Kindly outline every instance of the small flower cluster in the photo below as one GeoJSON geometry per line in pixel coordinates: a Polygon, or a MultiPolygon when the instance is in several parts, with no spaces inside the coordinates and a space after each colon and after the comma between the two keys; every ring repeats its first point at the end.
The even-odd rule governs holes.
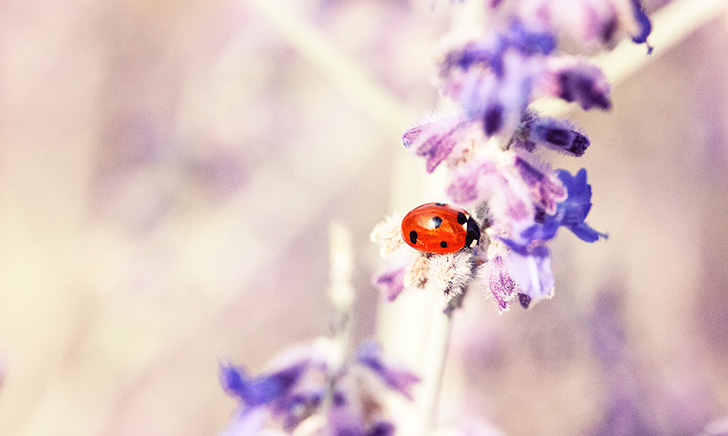
{"type": "Polygon", "coordinates": [[[555,237],[560,227],[565,227],[587,243],[607,237],[584,222],[591,207],[591,190],[584,168],[573,175],[564,170],[555,170],[540,158],[540,149],[552,150],[574,157],[583,156],[590,144],[588,137],[568,121],[541,115],[528,107],[534,100],[546,96],[576,103],[584,110],[611,108],[609,85],[601,69],[584,59],[561,53],[557,36],[566,34],[585,49],[613,47],[620,34],[629,33],[636,43],[645,43],[652,27],[638,0],[514,0],[490,2],[489,8],[506,16],[504,31],[449,41],[440,59],[438,87],[442,95],[455,103],[457,111],[427,116],[403,134],[403,145],[413,154],[425,159],[425,169],[429,174],[442,165],[449,173],[448,196],[453,203],[469,209],[481,225],[482,237],[477,247],[446,255],[416,253],[404,246],[396,218],[391,218],[374,228],[372,239],[382,245],[382,255],[394,260],[373,282],[392,301],[406,286],[432,284],[450,297],[461,294],[472,281],[488,291],[503,312],[516,298],[523,307],[553,294],[554,282],[547,242],[555,237]]]}
{"type": "Polygon", "coordinates": [[[223,364],[220,369],[220,379],[225,390],[240,401],[239,409],[221,436],[298,434],[303,435],[322,435],[389,436],[394,434],[395,427],[385,412],[385,396],[392,390],[411,400],[411,388],[420,379],[408,371],[383,362],[381,348],[376,343],[365,343],[359,346],[350,360],[342,364],[337,364],[331,354],[334,345],[327,339],[322,339],[314,344],[294,349],[284,354],[274,361],[269,371],[262,375],[250,376],[239,366],[223,364]],[[277,422],[281,431],[264,429],[271,419],[277,422]]]}

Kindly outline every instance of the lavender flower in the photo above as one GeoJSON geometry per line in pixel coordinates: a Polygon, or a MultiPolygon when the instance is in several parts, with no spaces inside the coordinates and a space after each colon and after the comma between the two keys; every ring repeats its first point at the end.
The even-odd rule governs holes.
{"type": "Polygon", "coordinates": [[[405,264],[394,264],[388,266],[385,270],[378,274],[373,278],[372,283],[385,297],[387,301],[394,301],[404,289],[404,281],[407,265],[405,264]]]}
{"type": "Polygon", "coordinates": [[[539,146],[575,157],[581,157],[590,145],[588,137],[569,122],[539,115],[527,108],[536,97],[549,96],[576,103],[583,109],[611,109],[610,89],[604,73],[596,66],[581,58],[560,53],[556,36],[565,32],[584,46],[612,46],[619,33],[630,33],[636,43],[645,43],[651,27],[638,0],[573,1],[535,0],[513,0],[508,10],[497,0],[487,6],[493,11],[513,14],[503,21],[508,25],[480,36],[449,40],[439,65],[439,88],[444,97],[453,99],[460,112],[424,120],[403,134],[403,144],[416,155],[425,158],[428,173],[444,162],[450,174],[446,193],[455,204],[469,208],[474,219],[483,225],[481,241],[477,247],[446,255],[419,253],[401,243],[397,222],[386,221],[375,228],[371,238],[382,245],[382,253],[410,252],[409,266],[392,265],[374,281],[391,302],[409,285],[436,287],[449,299],[465,292],[473,281],[495,300],[500,311],[505,311],[516,297],[523,308],[552,295],[555,281],[551,269],[551,256],[546,244],[556,236],[559,227],[565,227],[587,243],[607,237],[584,222],[591,207],[591,189],[583,169],[573,176],[564,170],[553,170],[534,153],[539,146]]]}
{"type": "Polygon", "coordinates": [[[551,259],[549,251],[546,247],[541,246],[537,246],[527,252],[512,252],[509,258],[509,270],[519,287],[519,301],[524,308],[528,307],[532,301],[538,301],[545,298],[550,298],[553,294],[555,282],[551,268],[551,259]]]}
{"type": "Polygon", "coordinates": [[[566,0],[515,0],[518,14],[532,26],[540,26],[545,28],[562,29],[575,41],[587,47],[599,46],[608,47],[612,46],[620,36],[620,31],[632,34],[632,41],[639,44],[645,43],[651,31],[651,25],[638,0],[564,1],[566,0]]]}
{"type": "Polygon", "coordinates": [[[585,111],[595,107],[605,110],[611,109],[610,88],[606,78],[600,68],[587,62],[571,57],[559,57],[552,59],[548,62],[540,79],[538,90],[542,95],[552,96],[570,102],[577,102],[585,111]]]}
{"type": "Polygon", "coordinates": [[[654,48],[647,44],[647,39],[650,34],[652,29],[652,25],[639,0],[630,0],[633,14],[632,15],[636,25],[637,31],[632,37],[632,41],[639,44],[643,43],[647,45],[649,55],[654,48]]]}
{"type": "Polygon", "coordinates": [[[507,241],[512,248],[522,251],[526,245],[538,241],[545,241],[554,238],[560,226],[568,228],[578,237],[586,242],[595,242],[602,237],[606,239],[607,235],[596,231],[584,222],[591,207],[591,186],[586,183],[586,170],[582,168],[574,177],[564,170],[557,170],[558,176],[566,188],[569,196],[562,202],[558,204],[556,213],[548,215],[544,212],[540,212],[537,223],[522,232],[519,239],[522,243],[507,241]]]}
{"type": "Polygon", "coordinates": [[[514,147],[522,149],[530,153],[534,151],[538,146],[561,152],[575,157],[579,157],[583,155],[590,144],[589,140],[584,134],[580,132],[569,122],[565,120],[559,120],[548,117],[540,117],[532,112],[527,112],[516,133],[513,138],[511,143],[514,147]]]}
{"type": "Polygon", "coordinates": [[[380,345],[374,342],[369,342],[361,345],[357,348],[354,359],[355,362],[369,369],[382,380],[392,389],[400,393],[408,399],[412,399],[411,391],[414,384],[420,381],[419,377],[406,370],[385,364],[382,359],[382,349],[380,345]]]}
{"type": "Polygon", "coordinates": [[[331,345],[324,340],[311,346],[295,349],[284,354],[271,371],[254,377],[248,375],[241,367],[225,364],[220,367],[220,380],[226,392],[240,401],[240,407],[227,427],[221,434],[225,436],[246,436],[260,433],[270,418],[277,420],[284,430],[289,433],[315,417],[319,419],[319,424],[331,434],[352,434],[366,436],[391,435],[395,427],[385,418],[381,402],[383,393],[377,391],[367,379],[380,379],[382,388],[398,392],[411,400],[411,387],[420,379],[408,371],[384,362],[380,346],[368,342],[358,348],[353,359],[337,366],[326,354],[331,345]],[[375,407],[382,413],[372,414],[370,408],[375,407]]]}
{"type": "Polygon", "coordinates": [[[281,399],[287,399],[290,391],[297,382],[309,365],[309,361],[302,361],[267,375],[255,377],[247,376],[243,368],[230,365],[221,365],[220,372],[220,378],[224,389],[231,395],[238,397],[247,408],[253,408],[270,404],[281,399]]]}
{"type": "Polygon", "coordinates": [[[431,174],[445,159],[453,163],[467,153],[469,142],[467,138],[470,133],[468,128],[469,122],[457,116],[432,115],[423,119],[416,125],[405,132],[402,138],[403,146],[416,155],[426,159],[426,171],[431,174]]]}

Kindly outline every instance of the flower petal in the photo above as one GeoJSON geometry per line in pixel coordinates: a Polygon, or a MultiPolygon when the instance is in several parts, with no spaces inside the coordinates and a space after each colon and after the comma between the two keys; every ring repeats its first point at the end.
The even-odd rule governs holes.
{"type": "Polygon", "coordinates": [[[509,261],[509,269],[518,284],[521,293],[526,295],[535,301],[551,297],[553,293],[555,282],[551,268],[551,259],[549,251],[544,247],[541,246],[533,248],[530,253],[526,255],[516,252],[512,252],[509,261]]]}
{"type": "Polygon", "coordinates": [[[385,382],[388,386],[404,395],[408,399],[412,399],[411,389],[414,384],[420,381],[420,378],[414,374],[406,370],[386,365],[381,358],[382,350],[380,345],[375,342],[366,342],[358,347],[355,354],[355,361],[371,370],[385,382]]]}
{"type": "Polygon", "coordinates": [[[404,284],[404,279],[407,265],[396,265],[398,266],[388,268],[373,278],[373,284],[384,296],[390,302],[395,300],[405,287],[404,284]]]}
{"type": "Polygon", "coordinates": [[[292,388],[309,365],[309,361],[303,361],[273,373],[256,377],[248,377],[242,367],[220,364],[220,379],[224,389],[231,395],[238,397],[249,408],[261,406],[280,398],[292,388]]]}

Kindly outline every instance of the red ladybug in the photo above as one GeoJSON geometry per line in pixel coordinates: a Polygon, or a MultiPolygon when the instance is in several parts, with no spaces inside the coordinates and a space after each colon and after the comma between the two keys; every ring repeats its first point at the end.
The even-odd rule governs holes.
{"type": "Polygon", "coordinates": [[[405,216],[402,222],[402,235],[406,243],[417,250],[427,253],[442,254],[448,254],[456,252],[464,248],[471,248],[476,245],[480,237],[480,228],[467,211],[444,203],[427,203],[413,209],[405,216]]]}

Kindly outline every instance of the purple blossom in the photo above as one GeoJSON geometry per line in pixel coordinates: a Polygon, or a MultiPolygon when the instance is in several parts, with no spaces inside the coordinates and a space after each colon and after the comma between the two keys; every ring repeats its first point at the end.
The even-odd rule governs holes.
{"type": "Polygon", "coordinates": [[[549,251],[546,247],[540,246],[536,246],[526,250],[512,251],[509,260],[509,269],[518,286],[520,292],[519,299],[522,305],[528,306],[533,300],[537,301],[552,296],[555,283],[551,266],[551,259],[549,251]]]}
{"type": "Polygon", "coordinates": [[[496,34],[494,38],[467,42],[446,52],[440,66],[440,75],[441,79],[446,80],[460,72],[468,71],[473,67],[477,66],[485,68],[491,68],[492,61],[496,53],[502,51],[498,47],[504,43],[496,34]]]}
{"type": "Polygon", "coordinates": [[[491,227],[506,235],[516,235],[533,224],[534,208],[534,202],[529,188],[521,178],[514,162],[515,155],[507,155],[497,162],[487,157],[480,157],[456,168],[450,184],[447,189],[447,193],[455,203],[466,205],[487,203],[491,227]]]}
{"type": "Polygon", "coordinates": [[[639,0],[630,0],[634,18],[637,24],[638,28],[637,34],[632,36],[632,41],[638,44],[646,43],[648,50],[648,54],[652,53],[653,48],[647,43],[647,39],[652,30],[652,25],[639,0]]]}
{"type": "MultiPolygon", "coordinates": [[[[508,304],[513,298],[517,289],[517,285],[508,269],[507,261],[508,259],[508,254],[505,248],[499,249],[490,248],[488,255],[488,260],[483,266],[480,275],[484,285],[489,291],[497,303],[500,312],[504,312],[508,308],[508,304]]],[[[498,247],[503,247],[499,243],[498,247]]]]}
{"type": "Polygon", "coordinates": [[[551,176],[549,169],[541,170],[530,164],[520,156],[515,157],[515,165],[524,182],[530,187],[534,205],[537,209],[541,209],[552,214],[556,212],[558,202],[563,201],[566,197],[566,190],[560,181],[551,176]]]}
{"type": "Polygon", "coordinates": [[[433,172],[444,160],[448,158],[458,144],[463,144],[467,131],[465,127],[466,122],[459,117],[451,116],[447,117],[439,116],[422,123],[406,131],[402,137],[402,141],[405,148],[417,155],[426,159],[426,171],[429,173],[433,172]]]}
{"type": "Polygon", "coordinates": [[[540,117],[530,113],[527,113],[513,139],[513,145],[529,152],[533,152],[537,146],[543,147],[577,157],[582,156],[590,144],[589,139],[584,135],[576,130],[572,124],[565,120],[559,120],[548,117],[540,117]]]}
{"type": "Polygon", "coordinates": [[[525,309],[528,309],[532,300],[532,299],[528,294],[520,293],[518,295],[519,304],[525,309]]]}
{"type": "MultiPolygon", "coordinates": [[[[535,98],[549,96],[578,104],[584,109],[611,109],[610,88],[602,69],[581,58],[563,55],[558,52],[557,36],[566,33],[590,50],[614,44],[616,35],[632,34],[634,42],[645,43],[652,27],[638,0],[513,0],[508,7],[499,8],[500,0],[490,0],[486,5],[493,13],[513,14],[505,20],[493,19],[492,23],[509,23],[505,31],[494,30],[483,36],[450,46],[440,62],[440,91],[460,107],[461,112],[453,117],[423,123],[403,134],[404,145],[418,156],[425,157],[428,173],[444,162],[452,172],[447,193],[454,203],[472,209],[476,216],[488,223],[489,246],[486,237],[476,251],[466,254],[471,265],[484,263],[477,271],[477,277],[490,291],[502,312],[515,297],[523,307],[551,295],[554,287],[550,253],[545,243],[556,236],[560,226],[566,227],[582,240],[592,242],[608,236],[591,228],[585,221],[591,206],[591,189],[583,169],[573,176],[564,170],[554,171],[534,152],[538,146],[576,157],[583,156],[590,144],[589,138],[568,121],[541,116],[527,109],[535,98]],[[490,141],[484,140],[496,135],[501,137],[490,141]],[[497,254],[492,241],[502,252],[497,254]]],[[[404,282],[416,276],[420,284],[438,282],[426,273],[447,261],[421,256],[406,269],[394,269],[377,277],[374,284],[392,301],[402,290],[404,282]]],[[[462,283],[464,289],[473,277],[472,267],[462,283]]]]}
{"type": "Polygon", "coordinates": [[[605,110],[611,109],[610,88],[606,78],[600,68],[586,62],[568,58],[559,58],[551,60],[547,67],[547,72],[543,77],[538,89],[547,95],[559,98],[569,102],[577,102],[585,111],[595,107],[605,110]]]}
{"type": "Polygon", "coordinates": [[[488,217],[492,227],[503,237],[520,241],[522,232],[534,225],[538,212],[556,213],[558,205],[567,198],[567,192],[561,180],[544,164],[539,164],[540,169],[516,154],[501,151],[497,162],[493,159],[482,156],[456,168],[447,192],[454,202],[461,204],[477,204],[486,203],[488,207],[488,217]]]}
{"type": "Polygon", "coordinates": [[[324,358],[325,350],[319,348],[330,343],[292,350],[280,358],[277,370],[254,377],[248,376],[242,368],[231,365],[220,365],[220,380],[226,392],[240,400],[240,407],[222,435],[227,436],[256,435],[270,417],[280,422],[283,429],[290,434],[304,420],[315,414],[323,414],[326,395],[331,395],[330,404],[337,413],[327,416],[327,434],[356,434],[365,436],[392,435],[393,426],[379,417],[370,416],[363,406],[381,408],[378,398],[382,396],[369,387],[362,385],[361,371],[381,379],[386,387],[396,391],[411,399],[411,386],[420,379],[408,371],[384,363],[381,356],[381,348],[375,343],[366,343],[356,350],[356,357],[342,364],[333,365],[324,358]],[[309,358],[301,359],[301,354],[308,354],[309,358]],[[343,416],[347,416],[344,421],[338,420],[343,416]]]}
{"type": "Polygon", "coordinates": [[[265,405],[285,397],[296,383],[309,365],[309,361],[302,361],[270,374],[254,377],[248,377],[242,367],[238,367],[231,365],[222,364],[220,368],[220,379],[224,389],[230,394],[239,398],[249,408],[265,405]]]}
{"type": "Polygon", "coordinates": [[[327,435],[336,436],[393,436],[396,430],[394,425],[389,422],[381,420],[366,424],[363,418],[364,413],[356,413],[349,408],[345,407],[332,407],[327,414],[328,420],[328,430],[327,435]]]}
{"type": "Polygon", "coordinates": [[[325,387],[321,386],[317,386],[312,389],[300,391],[288,396],[278,403],[273,409],[273,413],[281,422],[283,428],[288,431],[292,430],[306,418],[312,415],[322,404],[325,393],[325,387]]]}
{"type": "Polygon", "coordinates": [[[486,138],[502,132],[509,137],[515,130],[520,121],[523,113],[530,102],[534,79],[534,73],[528,61],[519,55],[512,54],[504,57],[503,61],[505,72],[504,77],[496,82],[490,89],[481,90],[481,94],[470,95],[465,91],[459,101],[471,120],[482,120],[483,130],[486,138]],[[487,92],[487,96],[480,96],[487,92]]]}
{"type": "Polygon", "coordinates": [[[447,189],[447,194],[455,204],[465,205],[473,203],[479,200],[484,201],[487,196],[488,190],[487,182],[489,179],[498,177],[498,169],[494,160],[483,158],[479,158],[460,166],[454,170],[451,178],[451,182],[447,189]]]}
{"type": "Polygon", "coordinates": [[[502,79],[506,73],[504,65],[504,56],[510,51],[514,51],[525,57],[540,55],[548,55],[556,49],[556,40],[554,36],[547,32],[531,31],[522,21],[513,19],[505,33],[495,33],[490,37],[475,41],[470,41],[447,52],[441,64],[440,75],[443,79],[454,73],[454,70],[467,71],[474,67],[480,67],[492,71],[498,79],[502,79]]]}
{"type": "Polygon", "coordinates": [[[615,36],[620,34],[619,30],[623,27],[633,33],[636,32],[632,39],[635,43],[645,43],[651,29],[651,25],[638,0],[561,1],[557,0],[514,0],[519,6],[517,13],[533,27],[540,26],[547,29],[551,29],[554,33],[561,31],[569,33],[576,41],[589,46],[595,43],[609,46],[614,43],[615,36]],[[633,22],[624,16],[631,9],[633,22]]]}
{"type": "Polygon", "coordinates": [[[412,399],[411,389],[414,384],[420,381],[420,378],[406,370],[392,366],[385,365],[381,358],[382,350],[380,345],[374,342],[370,342],[360,345],[356,351],[355,362],[364,366],[371,370],[391,388],[399,392],[407,398],[412,399]]]}
{"type": "Polygon", "coordinates": [[[367,434],[367,436],[393,436],[395,432],[395,428],[393,424],[385,421],[381,421],[374,424],[371,428],[367,434]]]}
{"type": "Polygon", "coordinates": [[[556,39],[554,35],[548,32],[542,31],[533,31],[529,29],[519,20],[512,20],[510,25],[509,32],[506,37],[509,45],[525,56],[544,55],[550,55],[556,48],[556,39]]]}
{"type": "Polygon", "coordinates": [[[373,278],[373,284],[385,297],[389,302],[394,301],[404,289],[404,280],[406,269],[406,265],[399,265],[394,268],[388,269],[373,278]]]}
{"type": "Polygon", "coordinates": [[[558,204],[555,215],[545,215],[539,216],[539,222],[524,231],[521,235],[522,240],[528,241],[547,240],[554,238],[560,225],[570,229],[576,236],[585,241],[591,243],[596,241],[600,238],[607,238],[606,234],[598,232],[584,222],[591,207],[591,187],[587,182],[586,169],[580,169],[574,177],[567,170],[557,170],[558,177],[566,188],[568,195],[565,201],[558,204]]]}
{"type": "Polygon", "coordinates": [[[470,41],[449,51],[445,56],[440,68],[441,86],[442,93],[458,102],[464,111],[468,121],[480,122],[486,137],[502,132],[509,134],[514,130],[521,118],[521,114],[530,102],[533,86],[540,71],[540,61],[531,61],[549,54],[555,49],[555,38],[547,33],[530,31],[521,21],[513,20],[506,34],[496,34],[490,38],[477,41],[470,41]]]}

